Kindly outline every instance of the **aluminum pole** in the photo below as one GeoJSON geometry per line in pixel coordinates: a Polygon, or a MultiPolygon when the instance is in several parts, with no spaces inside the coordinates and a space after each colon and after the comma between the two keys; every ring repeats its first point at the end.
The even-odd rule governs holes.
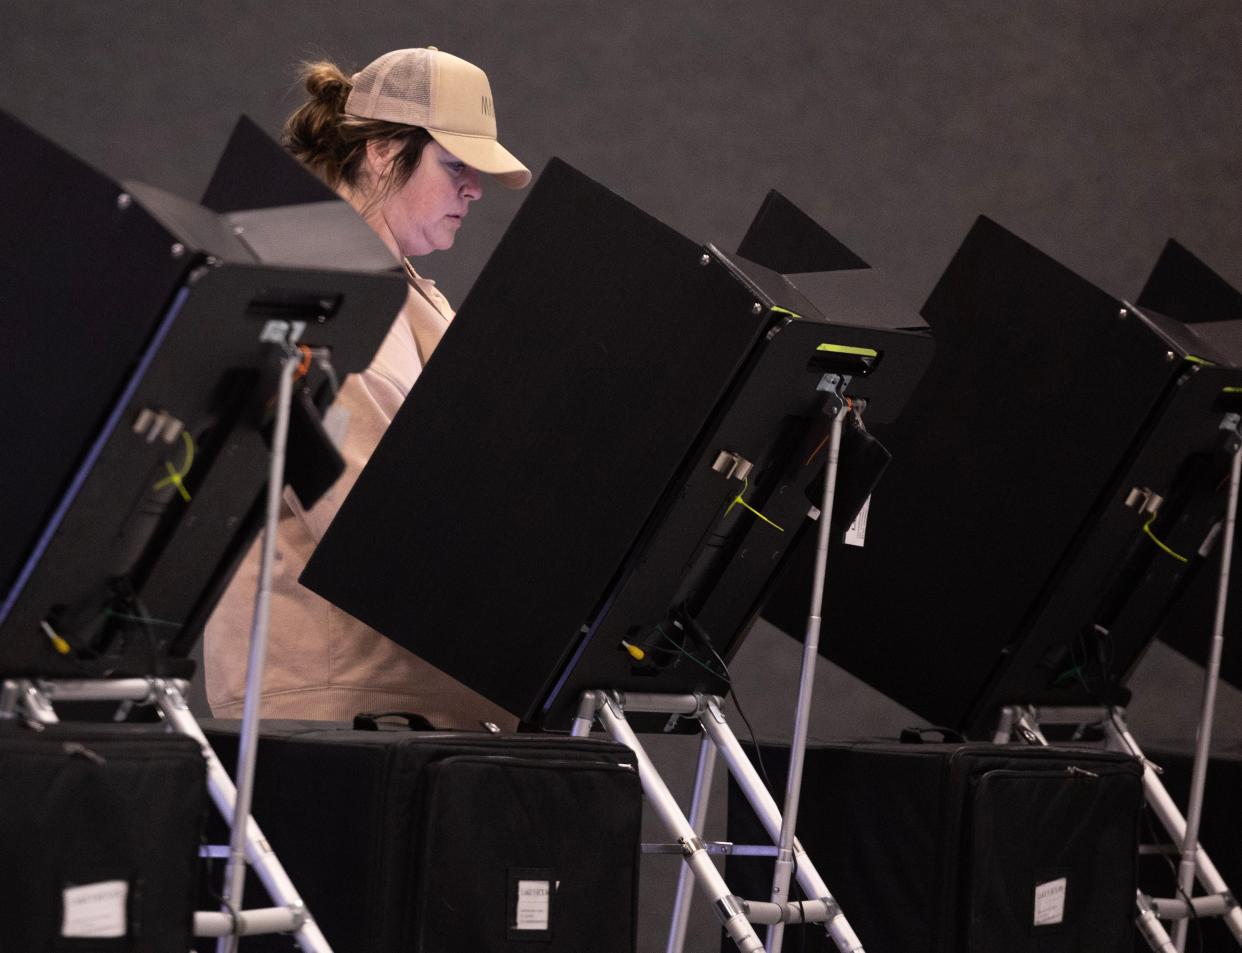
{"type": "MultiPolygon", "coordinates": [[[[259,579],[252,628],[236,778],[235,820],[231,829],[229,858],[225,874],[223,900],[226,913],[241,910],[245,875],[246,821],[251,812],[262,682],[269,632],[272,568],[274,563],[279,515],[284,485],[284,468],[294,373],[299,356],[287,345],[280,373],[266,500],[266,523],[263,536],[259,579]]],[[[217,953],[236,953],[238,939],[235,935],[218,940],[217,953]]]]}
{"type": "MultiPolygon", "coordinates": [[[[771,901],[778,904],[789,901],[789,887],[794,867],[793,850],[812,701],[822,616],[822,606],[843,426],[846,417],[850,411],[847,403],[838,395],[840,406],[832,419],[821,510],[818,522],[817,547],[811,599],[802,659],[799,687],[781,827],[777,844],[778,851],[772,882],[771,901]]],[[[784,923],[775,923],[768,928],[767,941],[768,953],[780,953],[783,942],[784,923]]]]}
{"type": "MultiPolygon", "coordinates": [[[[1185,900],[1190,898],[1194,888],[1199,847],[1198,842],[1210,749],[1217,687],[1224,641],[1224,629],[1240,481],[1242,474],[1242,448],[1234,447],[1222,547],[1213,632],[1207,670],[1205,674],[1202,704],[1179,872],[1179,890],[1185,900]]],[[[1175,925],[1174,940],[1178,953],[1184,951],[1189,920],[1179,919],[1175,925]]]]}

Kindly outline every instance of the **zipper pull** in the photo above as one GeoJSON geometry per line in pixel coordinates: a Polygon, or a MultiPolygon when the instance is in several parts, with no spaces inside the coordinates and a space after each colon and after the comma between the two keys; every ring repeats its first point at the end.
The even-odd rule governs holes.
{"type": "Polygon", "coordinates": [[[106,759],[84,745],[78,742],[67,741],[63,743],[62,748],[67,755],[73,756],[75,755],[83,757],[93,762],[98,766],[102,766],[106,764],[106,759]]]}

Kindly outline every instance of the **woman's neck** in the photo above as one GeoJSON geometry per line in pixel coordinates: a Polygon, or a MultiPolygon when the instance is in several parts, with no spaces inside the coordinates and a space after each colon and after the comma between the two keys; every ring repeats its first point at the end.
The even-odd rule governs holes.
{"type": "Polygon", "coordinates": [[[396,240],[384,219],[379,203],[370,202],[367,195],[343,183],[336,188],[337,193],[351,205],[373,230],[398,261],[405,261],[396,240]]]}

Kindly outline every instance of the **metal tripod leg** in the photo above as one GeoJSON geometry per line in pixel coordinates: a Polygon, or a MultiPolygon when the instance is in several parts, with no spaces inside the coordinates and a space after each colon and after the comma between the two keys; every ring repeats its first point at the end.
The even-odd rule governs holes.
{"type": "Polygon", "coordinates": [[[1136,924],[1137,928],[1146,941],[1150,949],[1159,953],[1178,953],[1175,945],[1159,919],[1150,901],[1140,890],[1137,896],[1137,909],[1136,924]]]}
{"type": "Polygon", "coordinates": [[[200,744],[207,766],[209,794],[230,828],[244,827],[246,855],[274,902],[280,906],[223,912],[198,910],[194,915],[193,930],[195,937],[222,937],[270,933],[292,933],[306,953],[332,953],[330,948],[253,819],[238,826],[235,805],[236,788],[193,717],[184,698],[184,682],[152,678],[102,680],[6,681],[0,691],[0,710],[8,714],[20,706],[29,720],[43,724],[58,723],[54,701],[112,701],[156,704],[168,727],[193,738],[200,744]]]}
{"type": "Polygon", "coordinates": [[[645,796],[682,848],[684,861],[708,896],[724,928],[741,953],[763,953],[763,946],[743,911],[740,901],[733,895],[708,854],[705,845],[679,807],[627,721],[621,708],[613,699],[605,697],[597,710],[597,716],[608,734],[634,751],[638,762],[640,779],[645,796]]]}
{"type": "MultiPolygon", "coordinates": [[[[729,727],[716,701],[710,698],[700,720],[769,836],[775,842],[781,831],[781,814],[778,806],[729,727]]],[[[841,953],[856,953],[864,948],[800,843],[794,838],[791,851],[798,882],[807,897],[823,902],[830,912],[825,928],[841,953]]]]}
{"type": "Polygon", "coordinates": [[[331,953],[331,949],[256,822],[237,808],[237,790],[223,765],[215,755],[179,689],[165,684],[159,700],[160,709],[168,723],[181,732],[195,738],[202,747],[207,761],[209,790],[214,802],[232,831],[240,831],[244,857],[261,881],[271,899],[289,914],[287,925],[280,922],[272,928],[262,930],[262,918],[254,915],[265,911],[246,911],[239,913],[242,929],[235,932],[232,928],[233,915],[225,912],[215,916],[196,914],[196,934],[201,935],[217,935],[223,940],[249,932],[293,932],[302,950],[308,953],[331,953]],[[206,932],[220,917],[227,929],[221,932],[206,932]],[[245,917],[253,917],[251,929],[246,929],[245,917]]]}
{"type": "MultiPolygon", "coordinates": [[[[704,832],[716,760],[716,749],[709,736],[705,734],[701,736],[689,822],[696,835],[701,839],[704,832]]],[[[678,882],[666,953],[683,953],[689,916],[693,898],[693,875],[689,866],[683,863],[679,870],[678,882]]]]}
{"type": "MultiPolygon", "coordinates": [[[[585,737],[596,718],[613,739],[629,746],[636,754],[644,795],[677,840],[686,862],[714,904],[714,908],[740,950],[760,953],[764,950],[749,923],[822,923],[842,953],[862,953],[863,947],[800,844],[795,840],[792,849],[799,884],[810,899],[791,903],[747,901],[734,897],[708,856],[707,847],[681,811],[625,718],[625,710],[695,717],[726,762],[774,844],[781,827],[781,812],[725,721],[719,697],[699,695],[666,695],[643,693],[610,694],[601,690],[584,692],[570,732],[574,737],[585,737]]],[[[734,849],[735,853],[774,856],[776,848],[759,848],[748,845],[734,849]]],[[[670,945],[669,953],[680,953],[670,945]]]]}
{"type": "MultiPolygon", "coordinates": [[[[1116,750],[1131,754],[1144,762],[1143,782],[1146,800],[1170,838],[1176,843],[1184,844],[1187,834],[1187,822],[1155,771],[1145,757],[1120,713],[1115,714],[1105,725],[1111,746],[1116,750]]],[[[1202,846],[1196,843],[1194,854],[1196,879],[1209,894],[1226,898],[1228,912],[1222,916],[1237,942],[1242,946],[1242,910],[1234,903],[1227,884],[1202,846]]],[[[1184,922],[1184,917],[1177,922],[1184,922]]]]}

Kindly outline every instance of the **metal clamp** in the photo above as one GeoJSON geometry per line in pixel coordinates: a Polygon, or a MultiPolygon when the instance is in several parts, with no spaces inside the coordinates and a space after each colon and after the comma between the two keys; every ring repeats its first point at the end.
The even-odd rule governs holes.
{"type": "Polygon", "coordinates": [[[295,930],[301,929],[309,919],[309,913],[304,903],[299,900],[289,904],[287,908],[291,915],[295,930]]]}
{"type": "MultiPolygon", "coordinates": [[[[675,843],[656,843],[648,842],[640,845],[641,853],[647,855],[686,855],[686,845],[680,841],[675,843]]],[[[748,856],[752,855],[748,850],[738,848],[730,841],[704,841],[701,846],[710,856],[729,856],[734,854],[748,856]]],[[[760,856],[774,856],[774,850],[768,850],[760,856]]]]}
{"type": "Polygon", "coordinates": [[[697,834],[692,836],[679,838],[678,843],[684,856],[688,857],[700,851],[706,850],[706,844],[697,834]]]}
{"type": "Polygon", "coordinates": [[[842,914],[842,910],[838,902],[831,896],[825,896],[820,898],[820,902],[824,904],[827,916],[826,919],[830,922],[834,919],[842,914]]]}
{"type": "Polygon", "coordinates": [[[1140,515],[1156,515],[1165,499],[1149,487],[1132,487],[1123,504],[1128,508],[1137,509],[1140,515]]]}
{"type": "Polygon", "coordinates": [[[736,896],[730,894],[715,899],[714,906],[717,916],[722,924],[726,923],[738,916],[745,916],[743,902],[736,896]]]}
{"type": "Polygon", "coordinates": [[[851,380],[851,376],[837,373],[825,373],[817,384],[817,391],[831,394],[836,396],[844,406],[844,392],[851,380]]]}
{"type": "Polygon", "coordinates": [[[625,721],[625,708],[623,698],[620,692],[605,692],[599,702],[598,709],[608,708],[611,714],[619,720],[625,721]]]}
{"type": "Polygon", "coordinates": [[[821,378],[817,386],[817,391],[828,394],[823,409],[824,413],[832,420],[843,419],[850,402],[845,393],[851,379],[850,375],[834,373],[826,373],[821,378]]]}
{"type": "Polygon", "coordinates": [[[1235,412],[1225,413],[1219,428],[1229,434],[1227,445],[1228,452],[1237,452],[1242,441],[1242,415],[1235,412]]]}
{"type": "Polygon", "coordinates": [[[49,724],[54,724],[59,720],[43,686],[29,681],[19,682],[22,699],[22,705],[25,710],[25,718],[28,725],[33,728],[41,728],[49,724]]]}
{"type": "Polygon", "coordinates": [[[713,471],[721,474],[726,478],[746,479],[753,468],[753,462],[745,458],[738,453],[726,449],[720,451],[712,465],[713,471]]]}

